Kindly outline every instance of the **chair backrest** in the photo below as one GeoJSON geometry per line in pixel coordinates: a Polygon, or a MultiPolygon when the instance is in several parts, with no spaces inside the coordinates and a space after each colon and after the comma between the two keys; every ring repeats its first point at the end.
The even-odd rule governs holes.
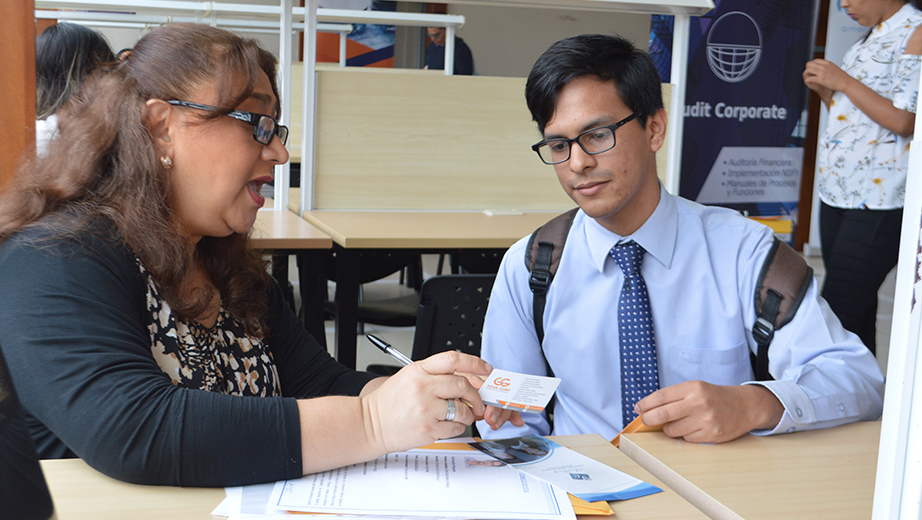
{"type": "Polygon", "coordinates": [[[477,274],[494,274],[498,272],[500,265],[506,251],[493,251],[461,251],[451,254],[451,263],[452,273],[477,274]]]}
{"type": "Polygon", "coordinates": [[[484,319],[495,275],[468,275],[455,274],[430,277],[424,282],[420,295],[420,304],[411,359],[418,360],[443,351],[456,350],[479,356],[481,347],[481,338],[484,319]]]}
{"type": "Polygon", "coordinates": [[[53,504],[25,418],[23,410],[19,404],[2,353],[0,353],[0,502],[3,512],[0,516],[28,520],[43,520],[52,517],[54,510],[53,504]]]}
{"type": "MultiPolygon", "coordinates": [[[[360,255],[359,262],[359,282],[363,284],[375,281],[388,276],[404,268],[408,269],[409,281],[408,285],[418,292],[421,288],[422,280],[422,265],[420,253],[395,250],[367,250],[360,255]]],[[[328,261],[326,265],[326,275],[329,280],[336,281],[336,261],[328,261]]],[[[331,252],[331,256],[335,256],[336,252],[331,252]]]]}

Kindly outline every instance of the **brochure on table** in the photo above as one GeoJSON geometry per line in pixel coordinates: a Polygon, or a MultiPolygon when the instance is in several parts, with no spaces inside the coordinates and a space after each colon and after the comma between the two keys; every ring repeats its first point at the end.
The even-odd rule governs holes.
{"type": "Polygon", "coordinates": [[[566,491],[516,469],[479,452],[453,449],[432,449],[426,448],[386,455],[375,460],[276,483],[270,497],[268,511],[296,511],[314,513],[360,514],[414,517],[454,517],[476,519],[576,519],[566,491]]]}
{"type": "Polygon", "coordinates": [[[624,500],[661,492],[660,488],[649,484],[576,452],[538,435],[474,442],[470,445],[498,460],[520,471],[538,478],[588,502],[604,500],[624,500]]]}

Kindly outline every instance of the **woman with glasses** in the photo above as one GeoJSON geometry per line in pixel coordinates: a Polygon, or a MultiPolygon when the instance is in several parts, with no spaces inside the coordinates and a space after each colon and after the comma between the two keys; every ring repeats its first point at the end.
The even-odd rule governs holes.
{"type": "Polygon", "coordinates": [[[275,59],[251,40],[205,25],[173,24],[151,32],[119,60],[93,77],[59,122],[60,134],[44,156],[26,163],[0,201],[0,341],[39,450],[44,458],[78,456],[108,475],[131,482],[191,486],[230,486],[286,479],[365,460],[459,434],[485,409],[471,381],[454,373],[487,375],[492,368],[480,359],[453,352],[413,363],[388,380],[349,370],[335,362],[306,332],[265,270],[265,261],[246,244],[259,207],[263,206],[262,186],[273,180],[273,167],[288,160],[286,127],[279,125],[275,59]],[[472,406],[455,406],[454,398],[467,400],[472,406]]]}

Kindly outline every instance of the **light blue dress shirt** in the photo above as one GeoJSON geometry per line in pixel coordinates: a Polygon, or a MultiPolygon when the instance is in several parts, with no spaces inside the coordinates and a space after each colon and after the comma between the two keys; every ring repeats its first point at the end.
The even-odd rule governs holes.
{"type": "MultiPolygon", "coordinates": [[[[507,424],[496,432],[482,422],[478,427],[483,438],[501,438],[532,434],[565,434],[597,433],[610,440],[622,429],[617,306],[624,275],[608,253],[616,243],[632,239],[648,251],[641,270],[650,294],[661,388],[692,379],[723,385],[745,384],[753,379],[749,354],[758,348],[750,332],[756,317],[754,296],[757,278],[773,241],[771,230],[728,209],[704,206],[669,194],[661,187],[660,202],[651,217],[630,237],[617,236],[580,211],[575,215],[557,273],[549,289],[544,316],[544,356],[534,329],[532,299],[524,257],[528,237],[514,244],[506,253],[492,291],[483,332],[482,357],[497,368],[531,374],[547,375],[545,356],[554,375],[562,379],[556,394],[553,433],[544,415],[526,413],[524,428],[507,424]]],[[[767,434],[823,428],[861,420],[873,420],[881,415],[884,378],[874,357],[855,335],[845,330],[820,296],[814,280],[793,320],[775,333],[770,349],[770,372],[777,381],[760,382],[777,396],[786,409],[777,427],[752,433],[767,434]]]]}

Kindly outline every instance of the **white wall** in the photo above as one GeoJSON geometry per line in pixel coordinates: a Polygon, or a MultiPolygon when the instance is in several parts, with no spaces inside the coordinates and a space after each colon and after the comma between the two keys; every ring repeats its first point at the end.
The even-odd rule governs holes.
{"type": "Polygon", "coordinates": [[[457,33],[471,49],[474,59],[476,73],[480,75],[525,77],[538,57],[553,43],[566,37],[587,33],[618,34],[630,40],[640,48],[647,49],[650,25],[649,15],[584,11],[564,9],[497,7],[448,4],[448,13],[466,16],[465,25],[458,29],[457,33]]]}

